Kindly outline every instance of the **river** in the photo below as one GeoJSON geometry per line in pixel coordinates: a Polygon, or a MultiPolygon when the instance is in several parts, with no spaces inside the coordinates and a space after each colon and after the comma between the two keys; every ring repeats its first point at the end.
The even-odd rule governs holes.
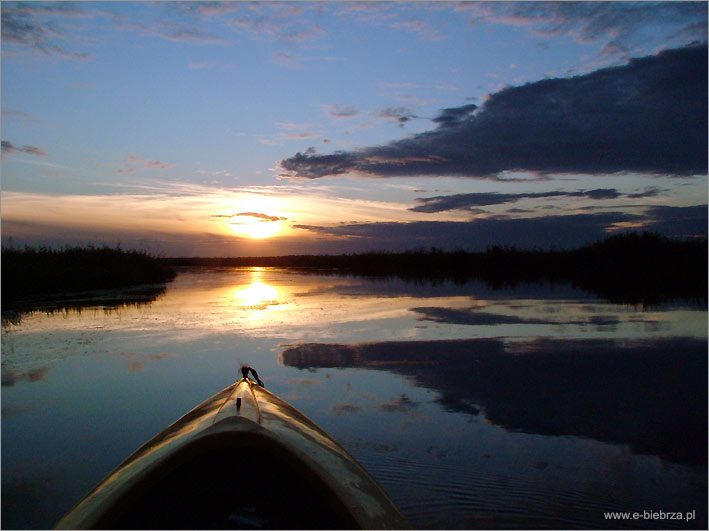
{"type": "Polygon", "coordinates": [[[2,322],[2,528],[49,528],[134,449],[196,405],[234,381],[243,362],[257,369],[267,388],[293,404],[338,440],[384,487],[416,528],[707,528],[707,303],[677,301],[647,308],[612,303],[566,285],[527,285],[495,290],[480,283],[418,282],[303,273],[267,268],[185,269],[153,300],[106,303],[106,294],[64,310],[30,312],[2,322]],[[637,518],[611,519],[609,512],[638,512],[637,518]]]}

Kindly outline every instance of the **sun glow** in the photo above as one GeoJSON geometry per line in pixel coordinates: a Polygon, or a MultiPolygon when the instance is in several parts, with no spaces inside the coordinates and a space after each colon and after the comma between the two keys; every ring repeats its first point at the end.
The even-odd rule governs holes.
{"type": "Polygon", "coordinates": [[[233,232],[238,235],[244,235],[254,239],[262,239],[274,236],[281,232],[282,228],[280,221],[267,221],[255,219],[247,219],[243,221],[235,221],[230,223],[230,227],[233,232]]]}

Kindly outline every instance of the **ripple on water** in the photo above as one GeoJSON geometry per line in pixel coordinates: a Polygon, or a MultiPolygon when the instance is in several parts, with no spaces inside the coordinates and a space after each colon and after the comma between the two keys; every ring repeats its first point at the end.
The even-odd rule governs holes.
{"type": "Polygon", "coordinates": [[[583,483],[565,485],[563,489],[557,485],[540,482],[536,474],[520,469],[519,473],[508,475],[490,474],[485,467],[472,468],[458,461],[448,462],[407,458],[394,454],[367,454],[357,457],[361,463],[393,497],[414,526],[422,528],[451,527],[451,522],[455,522],[459,528],[541,528],[552,527],[583,528],[603,526],[603,512],[624,510],[622,506],[584,488],[583,483]]]}

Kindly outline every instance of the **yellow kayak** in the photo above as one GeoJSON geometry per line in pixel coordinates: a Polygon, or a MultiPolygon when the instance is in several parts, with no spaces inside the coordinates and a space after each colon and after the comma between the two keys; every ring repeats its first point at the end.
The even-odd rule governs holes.
{"type": "Polygon", "coordinates": [[[261,529],[383,529],[411,528],[409,524],[385,492],[351,455],[326,433],[292,406],[265,389],[254,372],[258,383],[247,377],[248,368],[242,368],[244,377],[195,408],[138,449],[112,472],[57,524],[58,529],[111,528],[116,529],[195,529],[218,528],[261,529]]]}

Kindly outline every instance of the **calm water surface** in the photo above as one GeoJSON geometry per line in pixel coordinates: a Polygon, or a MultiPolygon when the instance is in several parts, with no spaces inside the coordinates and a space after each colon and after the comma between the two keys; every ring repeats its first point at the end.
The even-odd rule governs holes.
{"type": "Polygon", "coordinates": [[[399,280],[373,281],[360,278],[297,274],[279,269],[253,269],[183,270],[165,292],[151,303],[111,309],[98,304],[79,311],[25,314],[19,322],[4,323],[2,337],[2,528],[52,527],[82,496],[137,447],[193,407],[235,380],[241,362],[256,367],[269,390],[288,400],[342,443],[393,497],[416,528],[707,527],[707,315],[705,305],[675,303],[648,309],[608,303],[584,292],[561,286],[529,286],[497,292],[477,283],[410,284],[399,280]],[[676,511],[695,516],[692,522],[662,520],[610,521],[603,518],[606,511],[676,511]]]}

